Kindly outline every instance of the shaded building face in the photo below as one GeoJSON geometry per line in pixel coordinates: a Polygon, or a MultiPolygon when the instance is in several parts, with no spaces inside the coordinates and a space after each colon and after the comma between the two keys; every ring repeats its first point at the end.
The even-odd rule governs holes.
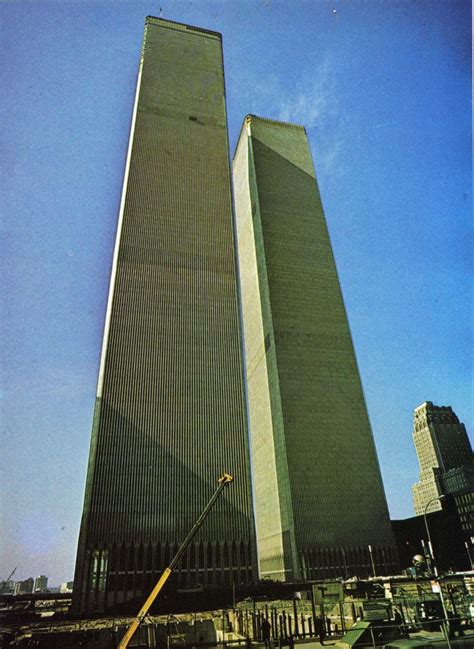
{"type": "Polygon", "coordinates": [[[219,500],[178,568],[179,585],[245,583],[254,579],[254,541],[241,354],[221,40],[217,33],[149,17],[146,24],[113,264],[74,587],[75,610],[102,609],[147,592],[193,524],[215,488],[217,478],[226,471],[236,479],[219,500]]]}
{"type": "MultiPolygon", "coordinates": [[[[426,519],[432,543],[433,553],[435,557],[435,564],[439,571],[458,570],[467,570],[472,569],[470,561],[471,556],[469,546],[465,545],[463,538],[464,534],[460,518],[458,514],[455,498],[451,497],[443,501],[441,510],[428,513],[426,519]]],[[[428,540],[424,516],[420,515],[406,519],[392,521],[392,525],[397,544],[401,567],[405,569],[413,566],[413,557],[420,554],[425,560],[422,570],[429,570],[429,561],[427,557],[428,549],[428,540]]]]}
{"type": "Polygon", "coordinates": [[[243,315],[260,575],[284,580],[370,574],[373,570],[386,573],[396,569],[396,554],[383,487],[343,301],[304,127],[249,116],[245,120],[234,159],[234,184],[243,315]]]}

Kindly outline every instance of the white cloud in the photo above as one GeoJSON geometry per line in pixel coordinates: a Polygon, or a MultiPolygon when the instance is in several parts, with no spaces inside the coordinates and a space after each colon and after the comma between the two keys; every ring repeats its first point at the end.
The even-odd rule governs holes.
{"type": "MultiPolygon", "coordinates": [[[[300,124],[306,127],[310,141],[310,146],[314,157],[317,174],[329,174],[333,177],[337,176],[340,161],[345,145],[343,133],[347,128],[347,116],[342,112],[336,80],[333,75],[333,67],[329,58],[325,56],[310,70],[306,69],[289,84],[287,78],[270,73],[263,78],[254,79],[247,73],[241,83],[241,87],[251,88],[251,92],[245,94],[245,112],[268,118],[300,124]]],[[[236,101],[242,101],[240,95],[236,101]]]]}
{"type": "Polygon", "coordinates": [[[280,93],[280,99],[279,120],[288,121],[301,124],[308,128],[314,127],[334,114],[337,108],[329,61],[326,57],[316,68],[313,75],[306,74],[296,83],[296,92],[288,97],[288,89],[280,93]]]}

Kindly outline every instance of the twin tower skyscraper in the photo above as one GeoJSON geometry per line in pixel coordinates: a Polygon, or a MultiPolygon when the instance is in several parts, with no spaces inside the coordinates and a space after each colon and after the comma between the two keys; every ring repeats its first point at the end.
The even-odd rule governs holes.
{"type": "Polygon", "coordinates": [[[369,574],[372,561],[381,572],[396,570],[396,555],[376,453],[305,130],[301,126],[248,116],[243,125],[234,160],[234,199],[231,188],[221,37],[218,33],[148,16],[142,50],[110,284],[74,586],[75,609],[80,612],[105,609],[148,592],[205,505],[223,471],[231,473],[235,480],[215,506],[182,560],[175,577],[180,586],[248,584],[262,577],[288,581],[369,574]]]}

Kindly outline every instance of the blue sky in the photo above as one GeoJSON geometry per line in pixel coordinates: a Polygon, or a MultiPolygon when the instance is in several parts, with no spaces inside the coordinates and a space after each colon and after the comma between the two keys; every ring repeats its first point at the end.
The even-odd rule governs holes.
{"type": "Polygon", "coordinates": [[[302,123],[307,127],[380,460],[390,511],[393,519],[413,515],[410,485],[418,479],[418,467],[411,437],[413,408],[425,400],[452,407],[472,432],[472,277],[470,61],[470,2],[456,0],[207,0],[7,2],[0,2],[3,95],[0,110],[2,128],[2,391],[2,520],[0,524],[0,580],[18,566],[16,578],[45,573],[53,584],[72,578],[83,493],[108,283],[137,69],[145,15],[160,15],[167,18],[219,31],[223,34],[230,146],[233,151],[243,117],[248,113],[302,123]]]}

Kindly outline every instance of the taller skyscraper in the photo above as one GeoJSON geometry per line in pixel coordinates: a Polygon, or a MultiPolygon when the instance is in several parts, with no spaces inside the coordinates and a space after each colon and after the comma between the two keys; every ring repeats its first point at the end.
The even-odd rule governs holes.
{"type": "Polygon", "coordinates": [[[147,592],[205,505],[224,470],[236,478],[216,505],[180,565],[177,576],[180,584],[224,584],[249,582],[255,578],[254,539],[242,367],[221,37],[218,33],[151,17],[146,22],[112,268],[74,586],[74,604],[77,611],[99,610],[147,592]]]}
{"type": "Polygon", "coordinates": [[[243,312],[257,533],[261,576],[284,580],[370,574],[396,570],[397,558],[376,452],[368,417],[349,328],[305,130],[301,126],[248,116],[244,123],[234,159],[234,181],[243,312]]]}
{"type": "Polygon", "coordinates": [[[474,464],[471,446],[465,426],[459,419],[450,406],[437,406],[428,401],[415,408],[413,438],[420,466],[420,480],[413,485],[414,508],[417,515],[422,515],[426,511],[430,512],[442,509],[442,504],[438,497],[449,493],[453,495],[463,530],[470,536],[474,534],[474,464]]]}

